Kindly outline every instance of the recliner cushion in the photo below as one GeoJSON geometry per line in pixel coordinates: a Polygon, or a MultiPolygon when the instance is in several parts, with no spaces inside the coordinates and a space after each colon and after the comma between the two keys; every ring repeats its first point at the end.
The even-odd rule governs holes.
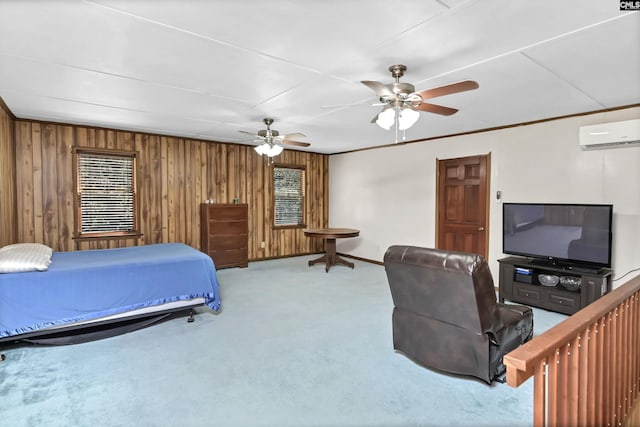
{"type": "Polygon", "coordinates": [[[504,304],[498,303],[497,307],[504,325],[502,329],[497,331],[495,339],[492,339],[492,344],[490,348],[490,371],[493,372],[494,377],[504,371],[503,360],[503,356],[531,339],[533,335],[533,313],[531,308],[526,306],[511,304],[504,304]]]}
{"type": "Polygon", "coordinates": [[[401,309],[395,308],[392,317],[394,348],[415,362],[423,366],[455,374],[470,375],[477,377],[487,382],[491,382],[488,368],[490,361],[489,340],[486,335],[473,333],[466,329],[418,314],[401,309]]]}

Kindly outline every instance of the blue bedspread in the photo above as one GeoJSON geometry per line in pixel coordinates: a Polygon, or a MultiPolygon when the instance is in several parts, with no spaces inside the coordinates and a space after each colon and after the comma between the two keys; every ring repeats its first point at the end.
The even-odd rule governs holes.
{"type": "Polygon", "coordinates": [[[54,252],[48,271],[20,273],[0,274],[0,339],[35,331],[48,327],[92,319],[165,303],[204,297],[207,305],[216,312],[220,307],[219,287],[213,263],[210,257],[184,244],[170,243],[126,248],[69,252],[54,252]]]}

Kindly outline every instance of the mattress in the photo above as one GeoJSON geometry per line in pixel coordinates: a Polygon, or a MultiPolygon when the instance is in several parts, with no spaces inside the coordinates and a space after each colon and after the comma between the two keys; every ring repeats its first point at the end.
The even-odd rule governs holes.
{"type": "Polygon", "coordinates": [[[0,274],[0,340],[49,328],[93,320],[143,309],[151,311],[164,304],[190,301],[196,298],[203,298],[206,305],[214,311],[219,311],[221,304],[215,267],[210,257],[184,244],[172,243],[125,248],[68,252],[54,252],[48,271],[41,271],[0,274]]]}

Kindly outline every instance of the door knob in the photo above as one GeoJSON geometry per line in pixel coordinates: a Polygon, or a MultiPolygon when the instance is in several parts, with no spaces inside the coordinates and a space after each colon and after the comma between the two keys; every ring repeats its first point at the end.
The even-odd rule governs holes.
{"type": "Polygon", "coordinates": [[[478,231],[483,231],[486,229],[484,227],[480,227],[479,226],[478,231]]]}

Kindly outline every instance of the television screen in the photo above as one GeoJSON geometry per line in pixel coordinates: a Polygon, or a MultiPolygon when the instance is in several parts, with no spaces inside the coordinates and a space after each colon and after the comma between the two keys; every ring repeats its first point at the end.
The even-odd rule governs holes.
{"type": "Polygon", "coordinates": [[[553,262],[603,267],[611,267],[612,221],[613,205],[580,204],[503,203],[503,253],[547,260],[553,262]]]}

